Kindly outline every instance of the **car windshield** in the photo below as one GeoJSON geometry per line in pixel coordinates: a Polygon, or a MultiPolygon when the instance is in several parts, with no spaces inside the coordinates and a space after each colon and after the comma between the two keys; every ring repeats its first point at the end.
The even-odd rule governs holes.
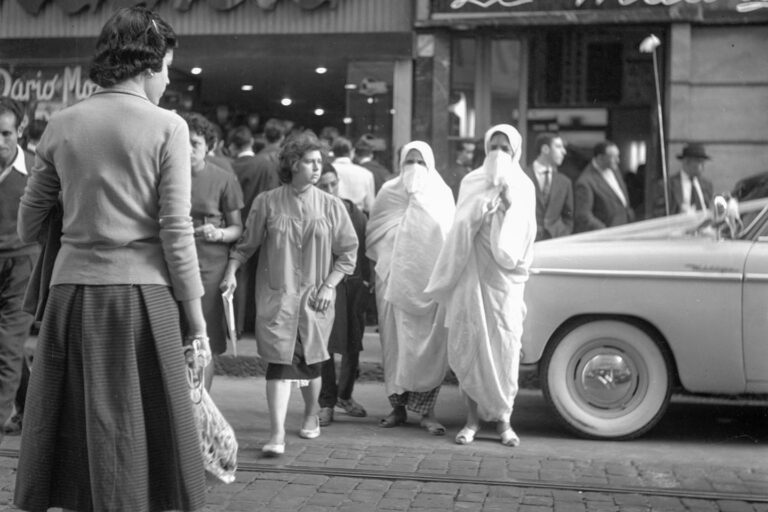
{"type": "MultiPolygon", "coordinates": [[[[620,226],[562,237],[538,243],[557,243],[561,241],[574,241],[633,240],[684,239],[706,237],[717,238],[716,230],[711,229],[711,211],[697,211],[690,213],[684,213],[640,221],[620,226]]],[[[744,202],[738,206],[742,227],[737,228],[735,236],[727,238],[746,239],[754,239],[768,229],[768,197],[744,202]]]]}

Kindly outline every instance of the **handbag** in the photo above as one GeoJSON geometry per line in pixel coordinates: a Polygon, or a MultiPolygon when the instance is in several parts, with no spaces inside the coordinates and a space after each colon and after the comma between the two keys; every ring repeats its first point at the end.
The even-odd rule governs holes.
{"type": "Polygon", "coordinates": [[[235,479],[238,445],[234,431],[211,398],[204,386],[203,370],[211,361],[210,351],[207,347],[207,340],[202,337],[195,337],[192,342],[184,347],[185,358],[187,365],[187,379],[197,427],[200,439],[200,447],[203,458],[205,469],[225,483],[232,483],[235,479]]]}

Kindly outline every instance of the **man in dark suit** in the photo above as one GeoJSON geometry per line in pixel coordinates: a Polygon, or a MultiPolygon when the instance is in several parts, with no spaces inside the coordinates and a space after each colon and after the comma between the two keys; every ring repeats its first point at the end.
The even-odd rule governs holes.
{"type": "Polygon", "coordinates": [[[375,192],[378,193],[383,183],[395,177],[392,172],[374,158],[375,138],[369,134],[363,134],[354,146],[354,158],[353,162],[369,170],[373,175],[375,192]]]}
{"type": "Polygon", "coordinates": [[[595,146],[593,152],[593,158],[576,181],[574,194],[575,198],[575,232],[581,232],[588,231],[625,224],[634,220],[634,214],[629,203],[629,197],[627,189],[619,169],[619,162],[620,154],[618,146],[610,141],[604,141],[595,146]]]}
{"type": "Polygon", "coordinates": [[[573,232],[573,194],[571,182],[568,178],[560,174],[557,169],[562,163],[567,152],[561,136],[551,133],[542,133],[537,136],[534,146],[539,155],[526,172],[533,182],[536,190],[536,212],[537,230],[536,241],[568,235],[573,232]]]}
{"type": "MultiPolygon", "coordinates": [[[[668,186],[669,192],[669,213],[674,214],[711,208],[714,188],[712,182],[702,176],[706,161],[710,159],[703,145],[696,143],[690,143],[685,145],[682,152],[678,157],[681,161],[681,171],[670,177],[668,186]]],[[[663,182],[656,185],[654,204],[654,216],[664,216],[666,212],[663,182]]]]}

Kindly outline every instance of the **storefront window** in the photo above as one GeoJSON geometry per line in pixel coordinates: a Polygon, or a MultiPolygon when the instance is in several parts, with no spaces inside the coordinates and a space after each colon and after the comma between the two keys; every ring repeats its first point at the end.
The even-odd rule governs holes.
{"type": "Polygon", "coordinates": [[[449,136],[453,139],[470,139],[475,137],[475,119],[476,115],[475,106],[476,57],[477,47],[475,39],[463,38],[453,40],[451,70],[451,102],[449,106],[450,118],[449,136]]]}
{"type": "Polygon", "coordinates": [[[490,40],[491,103],[490,116],[490,125],[502,123],[512,124],[517,127],[519,116],[521,69],[521,44],[518,40],[506,39],[490,40]]]}

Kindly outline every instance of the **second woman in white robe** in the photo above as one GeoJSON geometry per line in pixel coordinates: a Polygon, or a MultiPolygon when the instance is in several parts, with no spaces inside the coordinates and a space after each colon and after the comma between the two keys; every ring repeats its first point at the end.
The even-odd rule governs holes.
{"type": "Polygon", "coordinates": [[[526,310],[523,300],[524,285],[533,256],[533,244],[536,233],[534,185],[519,166],[521,138],[517,130],[508,125],[499,125],[489,129],[485,136],[486,158],[483,166],[471,172],[462,180],[454,224],[434,268],[427,290],[427,295],[435,298],[446,308],[445,325],[448,329],[448,355],[450,367],[456,375],[468,408],[466,425],[455,438],[458,444],[467,444],[473,440],[482,420],[495,422],[503,444],[515,447],[520,441],[509,424],[516,394],[523,322],[526,310]]]}

